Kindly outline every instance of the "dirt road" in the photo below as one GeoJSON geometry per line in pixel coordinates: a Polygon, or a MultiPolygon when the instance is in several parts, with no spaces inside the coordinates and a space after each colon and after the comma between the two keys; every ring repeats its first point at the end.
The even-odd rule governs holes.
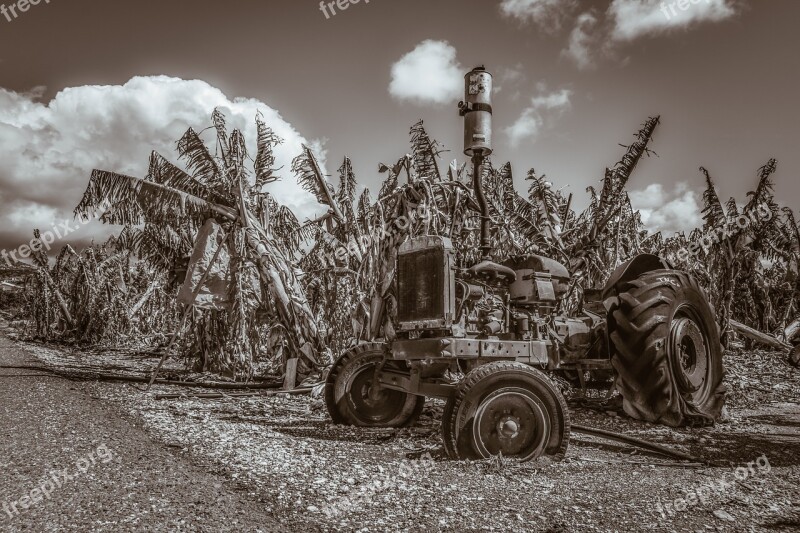
{"type": "MultiPolygon", "coordinates": [[[[278,530],[279,523],[264,511],[264,505],[238,484],[193,465],[187,458],[151,438],[140,427],[123,418],[91,392],[92,385],[62,379],[31,370],[2,368],[0,374],[0,531],[267,531],[278,530]]],[[[28,352],[0,336],[0,367],[42,365],[28,352]]]]}

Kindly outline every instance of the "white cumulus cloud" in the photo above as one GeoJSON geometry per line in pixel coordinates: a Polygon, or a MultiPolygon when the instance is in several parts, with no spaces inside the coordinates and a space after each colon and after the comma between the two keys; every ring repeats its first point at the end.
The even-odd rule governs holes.
{"type": "Polygon", "coordinates": [[[732,0],[614,0],[609,7],[608,13],[615,23],[612,35],[616,40],[627,41],[632,40],[644,35],[655,34],[688,27],[703,22],[717,22],[733,16],[736,12],[732,0]]]}
{"type": "Polygon", "coordinates": [[[689,231],[702,225],[702,209],[699,194],[689,188],[687,182],[680,182],[674,186],[672,190],[668,190],[660,183],[649,184],[644,190],[633,191],[629,193],[632,207],[639,210],[644,224],[651,231],[660,231],[670,234],[680,231],[689,231]]]}
{"type": "MultiPolygon", "coordinates": [[[[218,107],[227,117],[229,129],[239,128],[246,137],[251,157],[255,156],[255,116],[260,110],[265,121],[285,142],[276,148],[277,167],[284,167],[278,173],[284,179],[270,187],[277,200],[288,205],[302,216],[310,216],[321,209],[311,195],[301,189],[290,171],[292,158],[300,153],[302,142],[313,145],[274,109],[255,99],[229,98],[222,91],[201,80],[185,80],[164,76],[134,77],[124,85],[71,87],[62,90],[49,102],[41,102],[41,87],[24,94],[0,89],[0,247],[14,247],[32,239],[31,230],[35,227],[45,230],[67,219],[72,220],[72,210],[79,201],[94,167],[142,177],[147,171],[149,154],[153,149],[178,164],[175,143],[190,126],[198,131],[209,127],[212,110],[218,107]]],[[[75,240],[85,240],[108,231],[92,224],[69,236],[75,240]]],[[[213,151],[214,130],[202,134],[213,151]]]]}
{"type": "Polygon", "coordinates": [[[421,104],[451,104],[463,95],[465,69],[457,62],[457,50],[447,42],[428,39],[422,42],[392,65],[389,92],[395,98],[402,101],[409,101],[421,104]]]}
{"type": "MultiPolygon", "coordinates": [[[[517,147],[525,139],[535,140],[549,119],[555,116],[570,107],[572,92],[566,88],[559,91],[541,94],[531,98],[529,106],[525,108],[515,122],[505,130],[513,147],[517,147]]],[[[544,92],[544,87],[540,85],[539,90],[544,92]]]]}

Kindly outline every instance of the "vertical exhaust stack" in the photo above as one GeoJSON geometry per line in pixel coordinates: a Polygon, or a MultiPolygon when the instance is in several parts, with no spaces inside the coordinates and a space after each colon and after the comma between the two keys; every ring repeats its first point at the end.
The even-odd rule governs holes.
{"type": "Polygon", "coordinates": [[[490,216],[488,207],[481,180],[483,165],[486,157],[492,153],[492,96],[493,76],[481,65],[465,75],[465,100],[459,103],[459,113],[464,119],[464,154],[472,157],[473,169],[473,185],[477,200],[481,210],[481,252],[484,259],[488,258],[491,251],[491,245],[489,232],[490,216]]]}

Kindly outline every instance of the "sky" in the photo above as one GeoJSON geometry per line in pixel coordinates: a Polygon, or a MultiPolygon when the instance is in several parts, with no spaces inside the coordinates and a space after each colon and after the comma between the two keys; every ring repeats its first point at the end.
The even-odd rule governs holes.
{"type": "MultiPolygon", "coordinates": [[[[462,122],[456,107],[463,94],[463,74],[481,64],[495,75],[494,122],[495,165],[511,161],[518,189],[525,191],[524,177],[532,167],[574,198],[578,209],[587,205],[586,186],[597,186],[606,168],[618,161],[633,134],[650,115],[662,116],[652,147],[659,155],[643,161],[628,185],[633,203],[650,229],[668,234],[700,225],[703,178],[697,167],[707,167],[722,199],[734,196],[742,204],[756,183],[756,170],[771,157],[777,158],[776,188],[778,201],[794,210],[800,201],[800,154],[797,131],[800,64],[795,24],[800,18],[800,2],[789,0],[360,0],[338,0],[322,9],[319,0],[162,0],[158,1],[40,0],[35,6],[0,0],[0,250],[13,250],[31,239],[33,226],[44,230],[66,224],[95,167],[144,177],[151,149],[176,162],[175,142],[187,128],[206,129],[215,106],[254,143],[257,112],[286,141],[277,150],[280,180],[268,188],[303,219],[324,211],[290,173],[291,162],[304,143],[314,147],[333,183],[344,155],[351,157],[360,184],[376,191],[383,176],[377,172],[379,162],[394,163],[408,151],[408,128],[422,118],[430,135],[445,146],[442,169],[453,159],[462,160],[462,122]]],[[[74,224],[58,243],[84,244],[107,234],[108,227],[74,224]]]]}

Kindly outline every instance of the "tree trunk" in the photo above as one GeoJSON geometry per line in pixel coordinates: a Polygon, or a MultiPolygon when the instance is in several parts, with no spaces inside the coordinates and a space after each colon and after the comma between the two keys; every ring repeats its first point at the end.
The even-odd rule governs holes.
{"type": "Polygon", "coordinates": [[[42,268],[42,270],[46,283],[50,286],[57,301],[65,321],[70,328],[74,328],[74,320],[70,312],[67,304],[63,296],[46,268],[42,268]]]}
{"type": "Polygon", "coordinates": [[[784,331],[786,343],[787,342],[791,344],[796,344],[792,341],[800,341],[800,318],[798,318],[788,326],[786,328],[784,331]]]}
{"type": "Polygon", "coordinates": [[[303,365],[298,365],[297,374],[304,378],[317,366],[328,363],[324,355],[325,346],[303,288],[292,267],[290,262],[261,226],[258,220],[244,208],[243,215],[247,242],[254,254],[259,268],[259,273],[274,299],[281,322],[285,326],[290,347],[295,357],[299,357],[303,365]]]}
{"type": "Polygon", "coordinates": [[[782,341],[771,335],[760,332],[732,319],[730,321],[730,327],[734,330],[746,337],[754,341],[777,349],[784,352],[792,349],[792,346],[782,341]]]}
{"type": "Polygon", "coordinates": [[[139,300],[131,309],[128,314],[128,318],[131,319],[138,313],[159,286],[159,281],[153,281],[143,295],[139,300]]]}

